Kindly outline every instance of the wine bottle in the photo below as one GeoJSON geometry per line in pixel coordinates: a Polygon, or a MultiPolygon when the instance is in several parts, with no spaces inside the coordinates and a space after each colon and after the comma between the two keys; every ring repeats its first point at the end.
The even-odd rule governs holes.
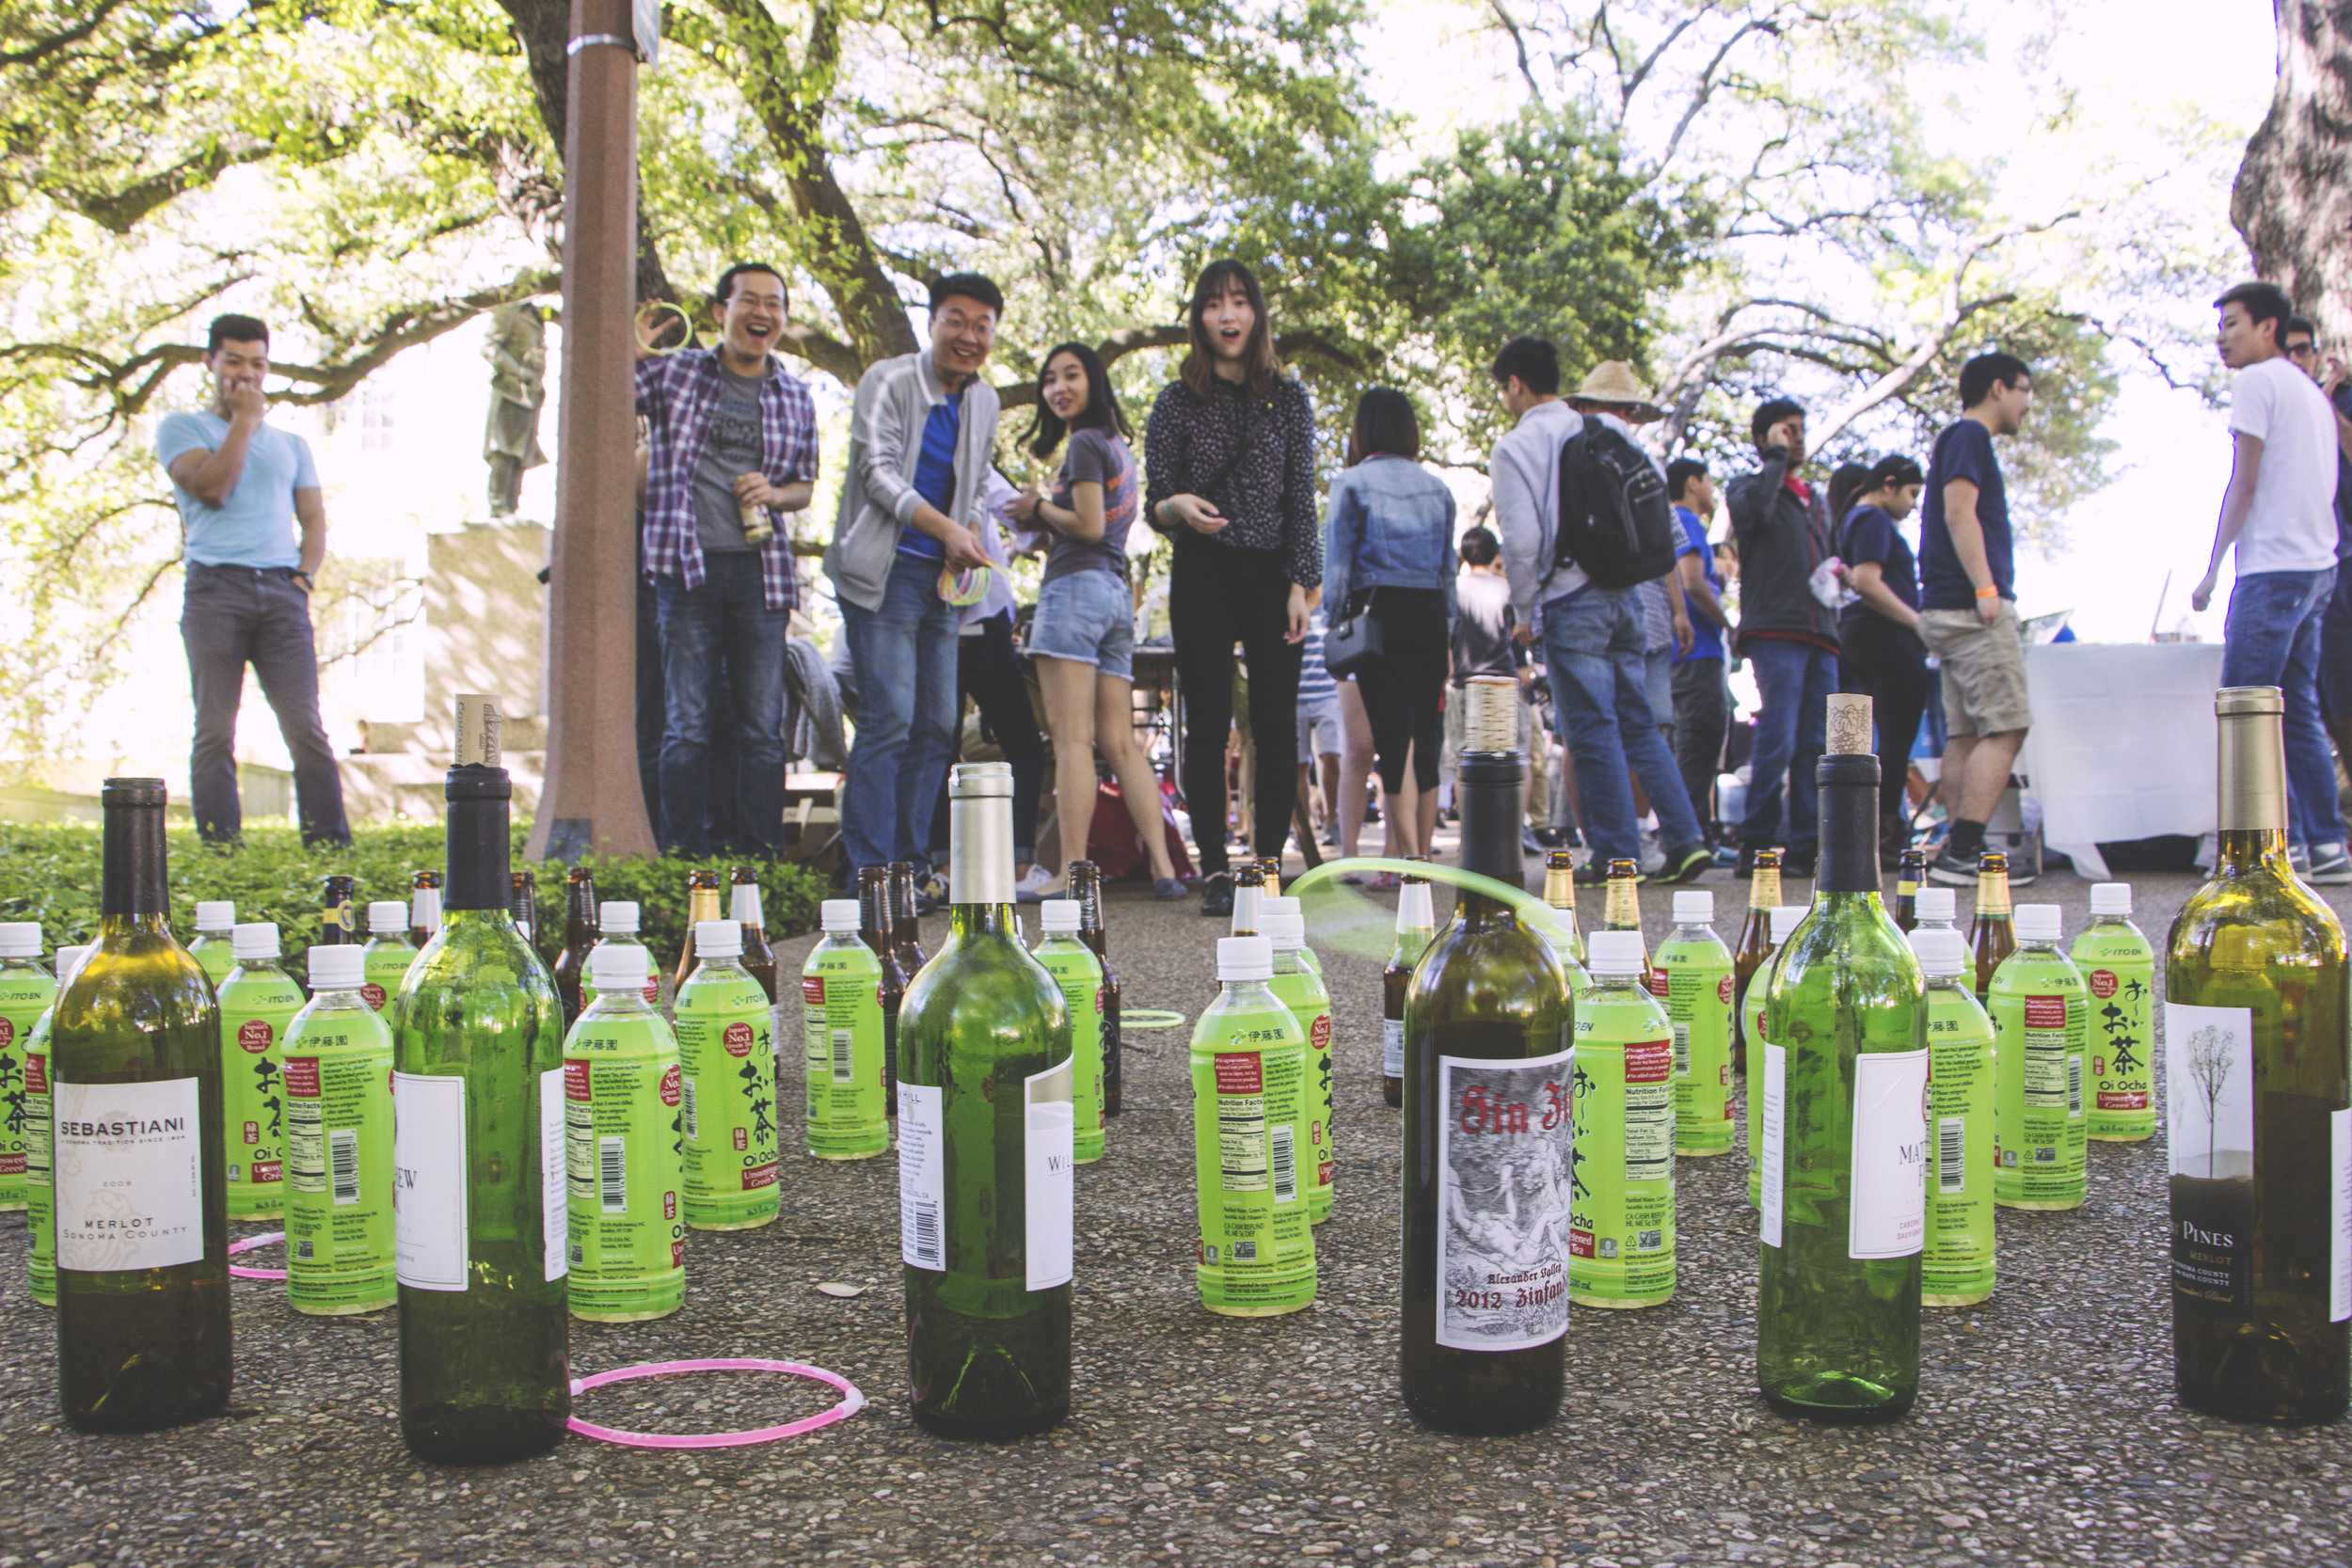
{"type": "Polygon", "coordinates": [[[1402,1107],[1405,1063],[1404,1003],[1415,967],[1434,938],[1435,928],[1431,891],[1425,879],[1407,874],[1400,889],[1394,939],[1383,974],[1383,1099],[1390,1107],[1402,1107]]]}
{"type": "MultiPolygon", "coordinates": [[[[1402,1386],[1407,1407],[1421,1422],[1447,1432],[1499,1433],[1533,1430],[1557,1415],[1565,1381],[1571,1006],[1564,973],[1549,943],[1496,900],[1467,890],[1416,968],[1406,1000],[1406,1053],[1403,1125],[1402,1386]],[[1503,1182],[1502,1170],[1528,1174],[1503,1182]]],[[[1512,750],[1464,750],[1457,769],[1462,868],[1516,887],[1523,885],[1519,823],[1525,762],[1512,750]]],[[[1502,725],[1473,706],[1465,733],[1491,741],[1502,725]]],[[[1516,728],[1515,705],[1501,721],[1516,728]]]]}
{"type": "Polygon", "coordinates": [[[1733,955],[1712,930],[1713,896],[1708,892],[1679,891],[1673,895],[1674,928],[1656,955],[1656,972],[1667,977],[1665,1008],[1673,1038],[1673,1143],[1677,1155],[1708,1156],[1726,1154],[1734,1144],[1730,1102],[1730,1040],[1734,1009],[1733,955]]]}
{"type": "Polygon", "coordinates": [[[411,964],[393,1004],[396,1225],[403,1439],[427,1461],[456,1465],[497,1463],[548,1451],[562,1438],[570,1410],[565,1275],[568,1259],[562,1006],[548,969],[511,917],[509,777],[487,736],[462,737],[444,788],[448,805],[446,920],[411,964]]]}
{"type": "MultiPolygon", "coordinates": [[[[1808,911],[1803,906],[1776,906],[1768,912],[1768,955],[1742,997],[1741,1015],[1751,1037],[1761,1040],[1773,962],[1808,911]]],[[[1748,1198],[1751,1206],[1760,1210],[1762,1202],[1763,1101],[1759,1077],[1752,1070],[1746,1085],[1747,1148],[1749,1156],[1748,1198]]]]}
{"type": "Polygon", "coordinates": [[[412,875],[408,937],[411,946],[421,952],[443,925],[442,873],[433,869],[418,869],[412,875]]]}
{"type": "Polygon", "coordinates": [[[1902,849],[1899,859],[1894,916],[1898,927],[1907,935],[1916,926],[1916,899],[1926,879],[1926,855],[1923,849],[1915,847],[1902,849]]]}
{"type": "MultiPolygon", "coordinates": [[[[599,936],[589,956],[607,946],[633,947],[645,952],[648,975],[640,991],[646,1005],[658,1010],[671,1022],[675,1004],[668,973],[656,962],[649,948],[640,942],[640,907],[636,901],[612,900],[600,902],[598,912],[599,936]]],[[[580,984],[581,1011],[593,1003],[597,993],[593,962],[584,967],[580,984]]]]}
{"type": "Polygon", "coordinates": [[[231,900],[206,900],[197,903],[195,920],[196,936],[185,950],[197,958],[210,984],[216,988],[234,966],[231,934],[235,924],[235,906],[231,900]]]}
{"type": "Polygon", "coordinates": [[[240,923],[232,933],[236,966],[218,988],[224,1063],[223,1123],[229,1215],[232,1222],[278,1218],[283,1212],[285,1133],[284,1037],[304,999],[302,992],[279,964],[280,945],[276,924],[240,923]]]}
{"type": "Polygon", "coordinates": [[[1915,927],[1908,939],[1924,974],[1930,1056],[1930,1147],[1925,1206],[1926,1236],[1922,1260],[1922,1306],[1966,1307],[1987,1300],[1994,1289],[1996,1270],[1992,1158],[1994,1025],[1971,990],[1967,949],[1954,929],[1915,927]]]}
{"type": "Polygon", "coordinates": [[[1581,967],[1587,958],[1587,948],[1578,919],[1572,852],[1565,848],[1548,851],[1544,888],[1545,902],[1558,913],[1569,937],[1563,962],[1571,959],[1581,967]]]}
{"type": "Polygon", "coordinates": [[[358,944],[361,941],[357,929],[356,879],[348,874],[329,874],[323,879],[321,915],[318,933],[311,945],[358,944]]]}
{"type": "Polygon", "coordinates": [[[41,962],[40,926],[36,922],[0,922],[0,1103],[9,1106],[8,1114],[0,1115],[0,1212],[23,1211],[26,1205],[26,1126],[21,1101],[25,1078],[24,1051],[34,1029],[54,1004],[58,982],[41,962]]]}
{"type": "Polygon", "coordinates": [[[889,1150],[890,1138],[884,1108],[883,1030],[881,958],[860,939],[860,901],[827,899],[820,906],[823,940],[809,953],[801,980],[803,1007],[802,1026],[806,1100],[805,1138],[808,1153],[818,1160],[868,1159],[889,1150]]]}
{"type": "Polygon", "coordinates": [[[1260,909],[1271,945],[1273,971],[1268,989],[1290,1011],[1307,1046],[1307,1185],[1311,1225],[1327,1220],[1335,1203],[1336,1154],[1333,1130],[1335,1084],[1332,999],[1319,974],[1306,966],[1303,913],[1295,898],[1269,895],[1260,909]]]}
{"type": "Polygon", "coordinates": [[[1302,1310],[1315,1299],[1318,1271],[1309,1208],[1299,1177],[1299,1153],[1307,1145],[1309,1090],[1306,1039],[1293,1010],[1272,992],[1273,943],[1262,935],[1218,940],[1219,994],[1196,1023],[1190,1045],[1198,1220],[1196,1284],[1206,1310],[1222,1316],[1268,1317],[1302,1310]]]}
{"type": "Polygon", "coordinates": [[[900,965],[910,985],[928,960],[919,937],[920,906],[918,900],[914,866],[909,862],[895,862],[888,866],[893,932],[900,965]]]}
{"type": "Polygon", "coordinates": [[[2090,1090],[2087,1136],[2095,1141],[2137,1142],[2153,1137],[2155,1124],[2153,1091],[2153,1027],[2154,953],[2147,938],[2131,920],[2133,893],[2129,883],[2104,882],[2093,885],[2090,895],[2091,922],[2076,937],[2070,953],[2088,988],[2090,1090]]]}
{"type": "Polygon", "coordinates": [[[1591,986],[1574,1001],[1573,1143],[1570,1172],[1569,1297],[1575,1305],[1621,1309],[1655,1306],[1671,1299],[1676,1282],[1674,1167],[1673,1027],[1648,985],[1639,932],[1610,930],[1596,934],[1590,945],[1591,986]]]}
{"type": "Polygon", "coordinates": [[[2078,1209],[2087,1196],[2087,1126],[2085,1083],[2088,1066],[2088,991],[2081,974],[2060,949],[2060,911],[2055,904],[2027,904],[2014,910],[2014,928],[2019,944],[1995,971],[1987,1004],[1996,1030],[1994,1094],[1995,1201],[2002,1208],[2048,1211],[2078,1209]]]}
{"type": "Polygon", "coordinates": [[[1079,935],[1093,953],[1103,972],[1103,1114],[1106,1119],[1120,1114],[1123,1084],[1122,988],[1116,971],[1108,959],[1099,865],[1090,860],[1073,861],[1067,868],[1070,895],[1081,906],[1079,935]]]}
{"type": "Polygon", "coordinates": [[[408,906],[397,900],[369,902],[368,909],[369,937],[362,950],[363,965],[362,997],[380,1014],[397,993],[417,951],[408,941],[408,906]]]}
{"type": "Polygon", "coordinates": [[[592,872],[584,864],[570,867],[565,879],[565,926],[564,945],[550,970],[564,1006],[567,1028],[584,1008],[580,989],[586,974],[587,956],[601,935],[597,896],[592,872]]]}
{"type": "Polygon", "coordinates": [[[2016,944],[2005,853],[1985,850],[1980,857],[1975,916],[1969,942],[1975,957],[1976,989],[1979,1002],[1988,1005],[1992,979],[2001,963],[2015,950],[2016,944]]]}
{"type": "Polygon", "coordinates": [[[1828,748],[1817,763],[1820,856],[1812,908],[1780,952],[1768,986],[1759,1088],[1765,1101],[1757,1360],[1759,1386],[1769,1403],[1788,1414],[1828,1421],[1889,1420],[1906,1412],[1917,1397],[1926,1155],[1927,1023],[1922,971],[1883,906],[1878,849],[1878,774],[1867,696],[1837,693],[1829,697],[1828,748]]]}
{"type": "Polygon", "coordinates": [[[898,1113],[898,1032],[906,984],[911,976],[901,964],[891,907],[887,867],[869,866],[859,869],[857,885],[861,917],[861,939],[874,953],[882,967],[881,992],[883,1019],[884,1117],[894,1119],[898,1113]]]}
{"type": "Polygon", "coordinates": [[[680,954],[672,981],[673,995],[681,993],[700,960],[697,942],[699,928],[704,923],[720,920],[722,916],[719,876],[715,870],[699,868],[690,871],[688,879],[688,916],[680,954]]]}
{"type": "Polygon", "coordinates": [[[298,1313],[336,1317],[383,1310],[396,1303],[393,1172],[392,1039],[390,1028],[364,994],[367,952],[359,946],[313,944],[307,957],[312,997],[292,1020],[283,1047],[287,1129],[285,1213],[288,1303],[298,1313]]]}
{"type": "Polygon", "coordinates": [[[2344,1415],[2352,1385],[2352,1058],[2347,1047],[2345,935],[2329,907],[2296,877],[2289,863],[2281,696],[2277,688],[2227,688],[2218,691],[2218,844],[2213,877],[2185,902],[2168,937],[2165,1035],[2174,1356],[2177,1396],[2189,1408],[2233,1419],[2278,1422],[2328,1421],[2344,1415]]]}
{"type": "Polygon", "coordinates": [[[513,870],[510,874],[513,916],[518,932],[526,943],[536,949],[539,923],[537,914],[535,876],[531,870],[513,870]]]}
{"type": "Polygon", "coordinates": [[[1742,1001],[1735,1014],[1732,1048],[1734,1073],[1744,1077],[1748,1074],[1747,1041],[1751,1009],[1745,1003],[1754,975],[1776,947],[1770,935],[1771,911],[1781,906],[1782,851],[1777,848],[1757,848],[1754,857],[1746,919],[1734,951],[1735,995],[1742,1001]]]}
{"type": "Polygon", "coordinates": [[[962,763],[950,771],[950,929],[940,953],[910,982],[900,1017],[899,1148],[901,1229],[914,1419],[930,1433],[951,1437],[1003,1438],[1052,1428],[1070,1411],[1075,1091],[1069,1018],[1057,986],[1020,943],[1013,926],[1012,772],[1005,763],[962,763]]]}
{"type": "Polygon", "coordinates": [[[683,1079],[679,1048],[669,1025],[644,995],[651,973],[650,953],[640,944],[602,945],[591,956],[599,992],[566,1035],[564,1058],[565,1169],[569,1243],[568,1308],[573,1317],[591,1322],[639,1322],[662,1318],[678,1310],[684,1301],[686,1223],[680,1208],[683,1186],[683,1079]]]}
{"type": "MultiPolygon", "coordinates": [[[[780,1137],[776,1118],[772,1016],[764,992],[740,963],[741,927],[730,919],[711,918],[696,923],[688,944],[700,960],[675,994],[675,1032],[684,1075],[684,1185],[686,1223],[697,1229],[738,1230],[765,1227],[779,1213],[780,1137]]],[[[709,902],[717,903],[716,874],[710,875],[709,902]]]]}
{"type": "Polygon", "coordinates": [[[231,1384],[220,1015],[211,984],[170,932],[162,781],[117,777],[103,784],[102,911],[97,940],[54,1006],[50,1052],[60,1403],[66,1423],[84,1432],[148,1432],[225,1411],[231,1384]]]}
{"type": "MultiPolygon", "coordinates": [[[[26,1164],[28,1293],[37,1305],[56,1307],[56,1224],[51,1042],[55,1013],[54,1002],[37,1022],[26,1041],[24,1056],[24,1107],[27,1145],[26,1164]]],[[[56,962],[56,982],[59,992],[71,982],[87,950],[84,945],[58,948],[56,962]]]]}
{"type": "Polygon", "coordinates": [[[1081,1164],[1100,1161],[1104,1151],[1102,1084],[1103,989],[1101,965],[1080,937],[1081,915],[1076,900],[1044,900],[1040,912],[1042,936],[1033,954],[1060,989],[1070,1019],[1075,1087],[1074,1158],[1081,1164]]]}

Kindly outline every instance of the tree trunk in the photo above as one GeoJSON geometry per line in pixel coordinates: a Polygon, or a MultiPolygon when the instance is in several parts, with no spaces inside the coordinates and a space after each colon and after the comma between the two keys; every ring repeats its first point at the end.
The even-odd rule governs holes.
{"type": "Polygon", "coordinates": [[[2278,75],[2273,103],[2264,122],[2249,141],[2233,191],[2232,220],[2251,251],[2257,274],[2284,287],[2301,310],[2316,320],[2323,341],[2339,349],[2352,340],[2352,0],[2274,0],[2279,33],[2278,75]]]}

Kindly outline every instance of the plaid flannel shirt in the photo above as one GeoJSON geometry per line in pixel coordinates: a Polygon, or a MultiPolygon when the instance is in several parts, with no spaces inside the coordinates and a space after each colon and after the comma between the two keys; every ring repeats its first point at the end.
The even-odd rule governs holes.
{"type": "MultiPolygon", "coordinates": [[[[691,479],[703,452],[722,386],[717,350],[693,349],[639,359],[635,371],[635,407],[650,423],[650,450],[641,568],[647,577],[677,577],[691,592],[705,580],[705,562],[695,525],[691,479]]],[[[818,460],[814,403],[805,385],[771,357],[758,397],[762,436],[761,470],[771,484],[782,485],[818,478],[818,460]]],[[[793,553],[782,514],[770,509],[775,534],[760,547],[764,603],[770,610],[791,610],[798,601],[793,553]]]]}

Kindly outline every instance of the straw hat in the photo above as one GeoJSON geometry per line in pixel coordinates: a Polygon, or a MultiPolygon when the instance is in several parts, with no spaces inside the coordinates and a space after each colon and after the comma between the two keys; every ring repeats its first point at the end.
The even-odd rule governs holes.
{"type": "Polygon", "coordinates": [[[1627,361],[1612,360],[1597,364],[1570,396],[1572,400],[1606,404],[1623,410],[1629,421],[1637,422],[1663,418],[1663,411],[1652,400],[1647,389],[1639,383],[1631,367],[1627,361]]]}

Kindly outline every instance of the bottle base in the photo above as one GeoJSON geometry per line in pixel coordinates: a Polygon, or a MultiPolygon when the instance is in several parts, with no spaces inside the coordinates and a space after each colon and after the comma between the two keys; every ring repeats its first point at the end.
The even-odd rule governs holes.
{"type": "Polygon", "coordinates": [[[1052,1431],[1069,1418],[1069,1407],[1066,1402],[1055,1407],[1014,1418],[983,1421],[968,1419],[914,1405],[910,1410],[915,1424],[935,1436],[964,1441],[1009,1442],[1052,1431]]]}
{"type": "Polygon", "coordinates": [[[1949,1293],[1922,1291],[1921,1302],[1922,1307],[1964,1307],[1979,1305],[1991,1298],[1994,1288],[1987,1286],[1984,1290],[1949,1293]]]}
{"type": "Polygon", "coordinates": [[[1271,1305],[1250,1304],[1237,1305],[1210,1303],[1204,1299],[1202,1305],[1204,1309],[1214,1315],[1222,1317],[1246,1319],[1277,1317],[1294,1314],[1315,1305],[1312,1296],[1295,1304],[1271,1305]]]}
{"type": "Polygon", "coordinates": [[[1915,1400],[1915,1392],[1896,1392],[1867,1380],[1846,1374],[1820,1374],[1804,1380],[1786,1390],[1761,1389],[1765,1402],[1781,1414],[1822,1424],[1870,1424],[1897,1420],[1908,1413],[1915,1400]]]}
{"type": "Polygon", "coordinates": [[[881,1147],[873,1149],[856,1152],[821,1151],[812,1148],[806,1150],[808,1157],[816,1160],[839,1163],[850,1163],[878,1158],[891,1151],[886,1142],[881,1147]]]}
{"type": "Polygon", "coordinates": [[[718,1220],[697,1219],[689,1212],[685,1222],[689,1229],[706,1231],[742,1231],[759,1228],[774,1223],[779,1215],[773,1212],[755,1218],[736,1220],[718,1220]]]}
{"type": "Polygon", "coordinates": [[[1570,1289],[1567,1298],[1574,1307],[1612,1310],[1637,1310],[1667,1305],[1672,1299],[1672,1291],[1661,1296],[1638,1299],[1629,1299],[1619,1297],[1604,1297],[1582,1292],[1570,1289]]]}
{"type": "Polygon", "coordinates": [[[574,1304],[567,1308],[569,1316],[576,1321],[605,1323],[624,1323],[658,1321],[674,1315],[682,1309],[682,1300],[664,1306],[619,1308],[583,1308],[574,1304]]]}
{"type": "Polygon", "coordinates": [[[308,1305],[289,1300],[289,1307],[296,1313],[308,1317],[332,1318],[352,1317],[387,1311],[397,1306],[397,1296],[389,1293],[381,1302],[320,1305],[308,1305]]]}
{"type": "Polygon", "coordinates": [[[2103,1132],[2091,1129],[2087,1134],[2090,1140],[2098,1142],[2126,1144],[2147,1142],[2153,1138],[2153,1128],[2147,1131],[2121,1132],[2103,1132]]]}
{"type": "Polygon", "coordinates": [[[114,1411],[98,1408],[64,1411],[65,1423],[75,1432],[95,1434],[135,1434],[161,1431],[223,1416],[228,1408],[229,1392],[225,1383],[217,1391],[197,1394],[183,1402],[143,1406],[134,1403],[114,1411]]]}
{"type": "Polygon", "coordinates": [[[1677,1145],[1675,1150],[1676,1156],[1686,1158],[1708,1158],[1723,1156],[1733,1152],[1730,1145],[1714,1148],[1698,1148],[1677,1145]]]}
{"type": "Polygon", "coordinates": [[[2073,1211],[2083,1207],[2088,1198],[2087,1195],[2068,1199],[2013,1199],[1994,1196],[1995,1208],[2023,1212],[2050,1212],[2073,1211]]]}
{"type": "Polygon", "coordinates": [[[453,1466],[494,1465],[536,1457],[554,1449],[565,1433],[568,1400],[565,1411],[494,1409],[451,1405],[425,1406],[403,1412],[403,1437],[411,1454],[430,1463],[453,1466]]]}
{"type": "Polygon", "coordinates": [[[1080,1165],[1089,1165],[1099,1163],[1104,1158],[1105,1150],[1098,1148],[1090,1152],[1080,1150],[1073,1153],[1073,1164],[1080,1165]]]}

